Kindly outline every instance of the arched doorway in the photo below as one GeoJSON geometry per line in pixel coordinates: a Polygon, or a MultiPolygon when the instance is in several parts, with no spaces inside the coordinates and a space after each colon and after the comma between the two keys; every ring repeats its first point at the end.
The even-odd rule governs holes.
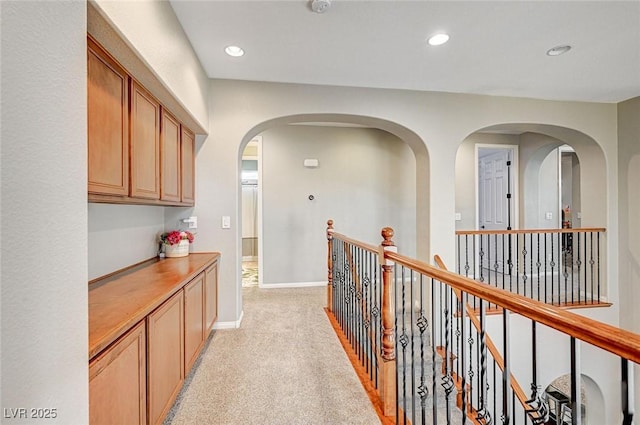
{"type": "MultiPolygon", "coordinates": [[[[327,266],[311,259],[323,258],[326,254],[309,250],[323,250],[327,243],[321,243],[325,235],[317,230],[324,228],[327,218],[335,219],[337,228],[346,232],[356,228],[354,236],[371,243],[378,243],[380,228],[389,225],[399,228],[397,234],[405,241],[403,248],[410,255],[429,255],[427,232],[428,222],[428,156],[424,142],[413,132],[397,124],[376,118],[337,114],[312,114],[283,117],[259,124],[246,134],[239,148],[239,161],[248,142],[258,136],[262,139],[262,167],[263,171],[262,200],[262,235],[258,235],[261,286],[268,287],[319,285],[325,283],[327,266]],[[357,234],[369,220],[368,234],[357,234]],[[397,217],[397,226],[391,221],[397,217]]],[[[238,209],[242,212],[242,198],[240,194],[238,209]]]]}

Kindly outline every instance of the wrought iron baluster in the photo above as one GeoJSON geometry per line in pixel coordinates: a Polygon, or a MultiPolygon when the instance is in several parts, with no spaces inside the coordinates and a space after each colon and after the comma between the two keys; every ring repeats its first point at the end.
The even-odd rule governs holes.
{"type": "Polygon", "coordinates": [[[623,419],[623,425],[631,425],[633,422],[634,411],[633,410],[634,394],[633,381],[633,371],[632,367],[629,367],[629,362],[626,358],[621,358],[621,395],[623,419]]]}
{"type": "MultiPolygon", "coordinates": [[[[564,258],[563,265],[564,274],[563,272],[564,280],[565,303],[568,303],[568,298],[569,294],[568,289],[568,273],[567,269],[568,253],[567,234],[562,233],[563,237],[563,254],[564,258]]],[[[573,294],[572,295],[572,303],[573,301],[573,294]]],[[[572,292],[573,293],[573,289],[572,292]]]]}
{"type": "Polygon", "coordinates": [[[426,400],[429,394],[429,391],[426,380],[425,355],[425,339],[428,338],[428,328],[429,324],[424,312],[424,275],[420,273],[419,282],[419,307],[420,315],[416,322],[419,331],[420,345],[420,384],[417,393],[420,398],[421,416],[423,425],[426,424],[426,400]]]}
{"type": "MultiPolygon", "coordinates": [[[[486,405],[487,401],[487,397],[488,383],[486,374],[487,370],[487,356],[486,333],[486,318],[485,301],[481,299],[480,302],[480,319],[479,342],[480,361],[479,362],[480,367],[479,380],[479,394],[477,419],[482,421],[486,424],[491,424],[491,416],[486,405]]],[[[495,387],[495,380],[494,382],[494,389],[495,387]]]]}
{"type": "Polygon", "coordinates": [[[511,398],[509,397],[511,388],[511,382],[510,378],[511,368],[511,362],[509,346],[510,335],[509,312],[507,309],[503,309],[502,315],[503,317],[503,355],[504,369],[502,375],[502,395],[503,407],[502,420],[504,425],[508,425],[510,424],[511,398]]]}
{"type": "Polygon", "coordinates": [[[458,314],[460,326],[460,330],[461,334],[460,339],[461,346],[459,352],[460,358],[460,365],[458,377],[461,381],[461,395],[462,425],[466,424],[467,420],[467,382],[465,373],[466,365],[466,360],[467,362],[464,346],[464,340],[466,324],[465,321],[465,316],[467,300],[467,296],[466,292],[461,292],[459,302],[462,306],[459,310],[458,314]]]}
{"type": "Polygon", "coordinates": [[[529,239],[530,237],[530,256],[531,254],[530,263],[530,295],[532,299],[536,299],[534,297],[534,264],[533,257],[534,253],[533,246],[533,234],[530,234],[529,239]]]}
{"type": "MultiPolygon", "coordinates": [[[[575,283],[574,278],[575,280],[574,265],[573,246],[573,242],[574,234],[571,235],[571,239],[570,262],[571,283],[572,293],[572,304],[574,301],[574,297],[573,295],[575,291],[575,283]]],[[[580,302],[581,297],[579,287],[578,290],[578,302],[580,302]]]]}
{"type": "MultiPolygon", "coordinates": [[[[582,262],[581,245],[581,241],[580,232],[575,234],[577,241],[573,244],[576,246],[577,256],[576,265],[577,267],[578,285],[579,290],[582,291],[582,273],[581,273],[583,261],[582,262]]],[[[586,292],[586,273],[584,277],[585,279],[585,294],[586,292]]]]}
{"type": "Polygon", "coordinates": [[[519,255],[520,257],[519,244],[520,238],[519,233],[515,235],[516,242],[516,246],[515,251],[516,255],[515,262],[515,268],[516,268],[515,272],[516,278],[516,293],[520,294],[520,287],[519,283],[520,273],[520,262],[519,255]]]}
{"type": "Polygon", "coordinates": [[[554,304],[554,275],[555,271],[554,270],[555,266],[554,253],[554,245],[553,234],[549,235],[549,236],[551,247],[550,263],[549,264],[551,271],[550,277],[551,285],[551,303],[554,304]]]}
{"type": "MultiPolygon", "coordinates": [[[[436,376],[436,323],[435,319],[436,305],[435,307],[436,299],[436,281],[432,278],[430,278],[431,286],[431,324],[432,322],[431,331],[431,343],[432,375],[432,382],[431,380],[432,388],[432,424],[438,424],[437,407],[436,376]]],[[[440,317],[438,328],[442,329],[442,321],[440,317]]],[[[442,301],[441,301],[437,311],[442,311],[442,301]]],[[[439,287],[441,293],[442,286],[440,283],[439,287]]]]}
{"type": "Polygon", "coordinates": [[[411,346],[411,370],[410,368],[411,376],[411,384],[412,416],[412,423],[416,423],[416,404],[415,406],[416,399],[415,395],[416,393],[415,378],[416,374],[415,365],[415,349],[414,326],[414,312],[415,308],[414,297],[414,273],[413,269],[409,269],[409,288],[410,292],[409,297],[409,316],[410,322],[409,330],[411,346]]]}
{"type": "Polygon", "coordinates": [[[600,303],[600,232],[598,232],[597,235],[597,250],[598,248],[597,255],[597,296],[596,300],[600,303]]]}
{"type": "Polygon", "coordinates": [[[407,334],[406,323],[406,307],[405,267],[401,265],[401,311],[399,321],[401,321],[402,333],[399,337],[399,342],[402,347],[402,394],[403,404],[402,402],[403,410],[403,423],[407,423],[406,411],[408,411],[407,406],[407,351],[407,346],[409,342],[409,338],[407,334]]]}
{"type": "Polygon", "coordinates": [[[581,398],[580,383],[581,379],[580,375],[581,371],[580,360],[580,356],[578,342],[574,337],[570,337],[571,355],[571,395],[572,425],[581,425],[581,398]]]}
{"type": "Polygon", "coordinates": [[[540,233],[538,233],[537,236],[537,259],[536,266],[538,278],[537,281],[538,281],[537,286],[537,300],[540,301],[541,299],[541,292],[540,288],[541,278],[541,273],[540,267],[541,269],[540,250],[540,233]]]}
{"type": "Polygon", "coordinates": [[[544,257],[543,255],[544,263],[544,293],[545,303],[548,303],[548,299],[547,274],[548,270],[547,269],[548,258],[547,241],[547,235],[545,232],[543,242],[544,240],[544,257]]]}
{"type": "MultiPolygon", "coordinates": [[[[594,282],[595,278],[594,277],[595,272],[594,271],[595,259],[594,261],[593,254],[594,250],[593,245],[593,232],[590,232],[590,257],[589,264],[590,262],[591,286],[591,301],[593,304],[594,282]]],[[[586,296],[586,291],[585,294],[585,302],[587,301],[586,296]]]]}
{"type": "Polygon", "coordinates": [[[522,254],[523,258],[523,262],[522,266],[523,274],[523,294],[526,298],[527,294],[527,283],[528,279],[527,272],[527,256],[529,253],[526,248],[527,245],[526,240],[526,234],[522,234],[523,242],[522,240],[523,248],[522,254]]]}
{"type": "Polygon", "coordinates": [[[444,354],[445,373],[442,379],[442,383],[445,393],[446,421],[447,425],[451,423],[450,407],[450,395],[453,390],[454,386],[453,380],[451,375],[450,358],[450,314],[451,314],[450,307],[451,288],[443,284],[444,288],[444,299],[445,311],[444,309],[445,323],[444,335],[445,339],[444,354]]]}

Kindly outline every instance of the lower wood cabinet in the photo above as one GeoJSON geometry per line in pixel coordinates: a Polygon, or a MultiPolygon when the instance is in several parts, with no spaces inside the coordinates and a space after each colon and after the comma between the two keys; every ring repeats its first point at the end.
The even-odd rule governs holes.
{"type": "Polygon", "coordinates": [[[205,309],[205,339],[207,338],[218,316],[218,263],[217,261],[205,270],[205,303],[204,301],[205,309]]]}
{"type": "MultiPolygon", "coordinates": [[[[195,257],[207,255],[208,260],[199,267],[196,275],[190,274],[176,287],[162,297],[165,301],[156,308],[157,294],[153,297],[153,306],[149,306],[144,316],[135,318],[132,322],[136,324],[113,342],[105,343],[105,347],[89,361],[90,425],[140,424],[162,424],[183,385],[185,377],[190,371],[201,352],[217,317],[218,260],[210,254],[191,254],[195,257]]],[[[121,279],[131,278],[112,292],[93,300],[95,306],[109,305],[104,297],[114,303],[126,303],[131,296],[129,289],[119,290],[140,285],[141,294],[148,290],[144,285],[154,285],[147,271],[142,278],[133,273],[121,279]]],[[[161,277],[172,264],[188,263],[188,259],[177,259],[159,261],[153,266],[159,269],[155,284],[162,287],[161,277]]],[[[142,304],[138,298],[133,309],[138,310],[142,304]]],[[[92,319],[90,310],[90,324],[96,325],[97,319],[92,319]]],[[[90,355],[96,352],[90,348],[90,355]]]]}
{"type": "Polygon", "coordinates": [[[147,340],[148,362],[147,374],[148,398],[148,410],[149,424],[155,424],[162,423],[168,411],[171,407],[184,381],[184,301],[183,290],[179,291],[147,317],[147,340]]]}
{"type": "Polygon", "coordinates": [[[133,424],[146,425],[146,358],[145,335],[145,322],[142,321],[117,341],[89,363],[89,409],[90,421],[91,425],[133,424]]]}
{"type": "Polygon", "coordinates": [[[198,357],[203,345],[205,339],[204,316],[204,273],[201,274],[184,287],[185,323],[185,375],[189,372],[193,364],[198,357]]]}

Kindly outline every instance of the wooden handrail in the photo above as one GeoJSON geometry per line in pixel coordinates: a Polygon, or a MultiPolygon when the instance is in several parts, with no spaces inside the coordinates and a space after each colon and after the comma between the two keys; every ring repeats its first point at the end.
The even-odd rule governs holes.
{"type": "Polygon", "coordinates": [[[599,232],[606,232],[606,228],[564,228],[560,229],[529,229],[507,230],[459,230],[455,231],[455,235],[483,235],[506,234],[531,234],[554,233],[554,234],[561,233],[576,233],[599,232]]]}
{"type": "MultiPolygon", "coordinates": [[[[510,380],[511,386],[516,396],[526,411],[533,408],[527,403],[528,398],[513,373],[510,373],[510,380]]],[[[489,351],[492,355],[499,369],[504,372],[504,359],[488,334],[485,334],[485,343],[489,351]]],[[[481,332],[481,324],[475,312],[469,303],[466,303],[465,309],[470,320],[478,332],[481,332]]],[[[434,260],[439,268],[448,272],[448,269],[439,255],[435,255],[434,260]]],[[[461,291],[454,289],[459,300],[461,301],[461,291]]]]}
{"type": "Polygon", "coordinates": [[[456,289],[480,298],[554,329],[624,358],[640,364],[640,335],[568,311],[498,288],[482,284],[460,275],[445,270],[441,270],[423,262],[392,252],[385,252],[384,256],[389,260],[413,269],[413,270],[438,280],[456,289]]]}
{"type": "Polygon", "coordinates": [[[348,237],[341,233],[333,232],[332,234],[334,239],[338,239],[360,248],[369,251],[378,255],[379,249],[377,246],[365,243],[348,237]]]}

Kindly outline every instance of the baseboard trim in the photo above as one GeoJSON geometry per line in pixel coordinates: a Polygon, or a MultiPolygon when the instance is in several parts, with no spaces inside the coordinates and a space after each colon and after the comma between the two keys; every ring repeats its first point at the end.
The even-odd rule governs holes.
{"type": "Polygon", "coordinates": [[[218,329],[235,329],[240,328],[242,320],[244,315],[244,311],[242,311],[239,319],[235,321],[221,322],[217,322],[213,325],[213,329],[217,330],[218,329]]]}
{"type": "Polygon", "coordinates": [[[288,282],[284,283],[260,284],[259,287],[261,289],[276,289],[289,288],[312,287],[318,287],[327,285],[326,280],[321,282],[288,282]]]}

